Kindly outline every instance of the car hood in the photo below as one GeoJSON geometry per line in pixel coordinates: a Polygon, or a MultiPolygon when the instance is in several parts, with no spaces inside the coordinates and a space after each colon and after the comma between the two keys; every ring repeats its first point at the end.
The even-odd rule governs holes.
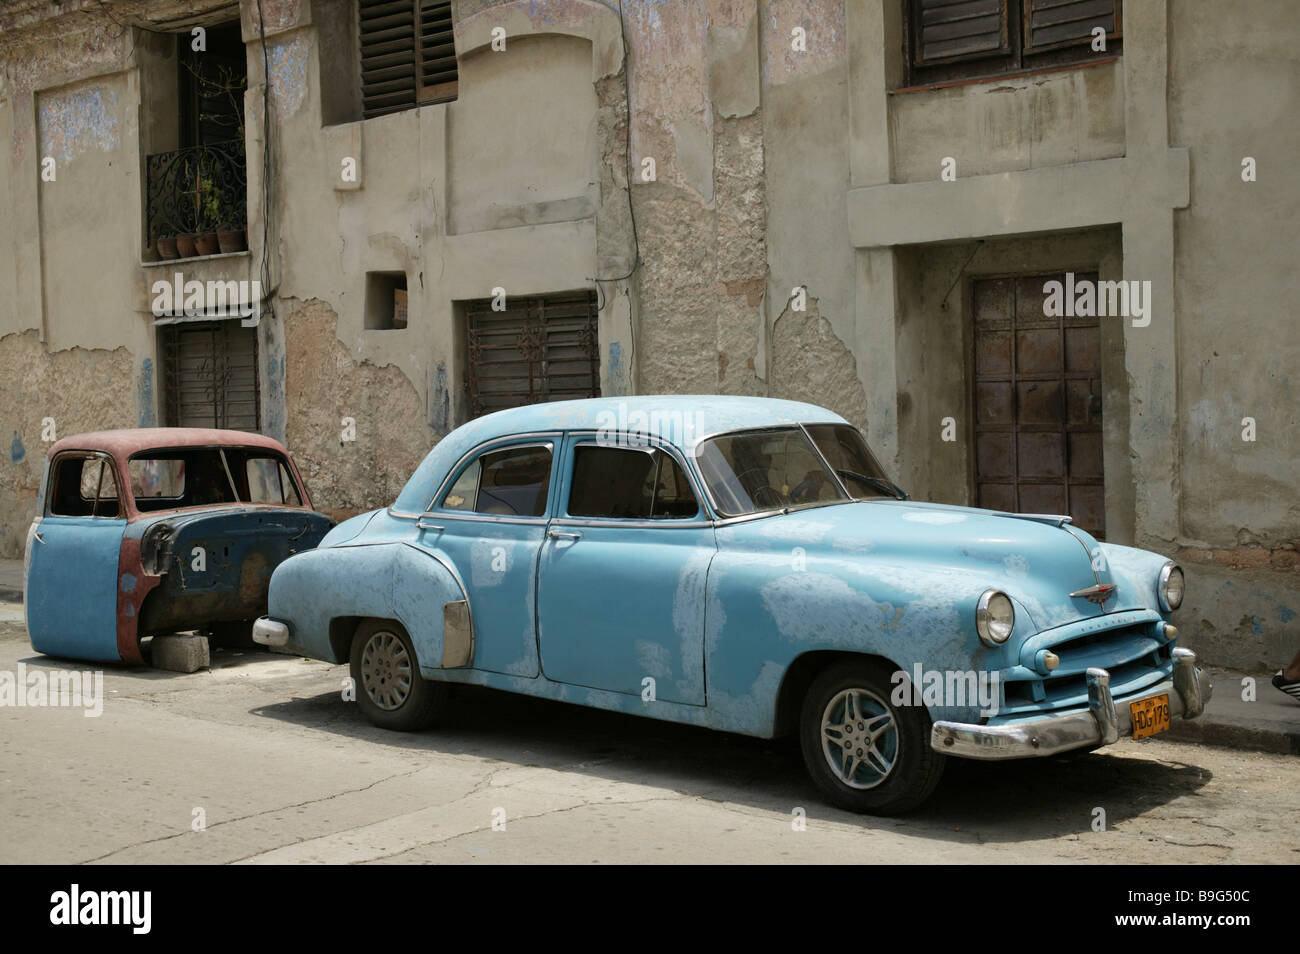
{"type": "MultiPolygon", "coordinates": [[[[1125,568],[1112,565],[1109,555],[1112,549],[1060,517],[1009,514],[971,508],[897,500],[874,500],[801,510],[733,524],[718,529],[720,545],[763,549],[802,548],[808,559],[865,561],[918,582],[930,574],[976,590],[1002,588],[1028,613],[1036,629],[1041,630],[1116,611],[1151,607],[1152,585],[1139,585],[1125,570],[1147,571],[1130,558],[1125,568]],[[1099,583],[1117,586],[1104,606],[1070,594],[1099,583]]],[[[1147,553],[1158,568],[1161,557],[1147,553]]]]}

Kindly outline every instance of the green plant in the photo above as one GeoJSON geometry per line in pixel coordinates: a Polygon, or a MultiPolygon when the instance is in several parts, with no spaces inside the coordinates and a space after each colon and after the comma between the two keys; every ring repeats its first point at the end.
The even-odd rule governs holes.
{"type": "Polygon", "coordinates": [[[211,232],[226,224],[226,205],[220,190],[215,181],[207,175],[200,177],[197,193],[199,232],[211,232]]]}

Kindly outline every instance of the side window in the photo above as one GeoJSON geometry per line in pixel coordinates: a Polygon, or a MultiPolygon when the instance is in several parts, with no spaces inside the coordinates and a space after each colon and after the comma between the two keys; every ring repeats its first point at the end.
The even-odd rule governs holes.
{"type": "Polygon", "coordinates": [[[442,505],[444,509],[508,516],[539,517],[545,515],[552,458],[551,447],[531,445],[483,453],[465,469],[444,497],[442,505]]]}
{"type": "Polygon", "coordinates": [[[672,456],[663,451],[604,447],[592,444],[576,446],[574,453],[574,467],[567,512],[570,516],[633,519],[681,519],[697,516],[699,507],[688,480],[672,456]]]}
{"type": "Polygon", "coordinates": [[[98,455],[63,455],[55,462],[51,479],[52,487],[49,508],[50,514],[64,516],[83,516],[116,517],[121,514],[114,467],[104,458],[98,455]]]}

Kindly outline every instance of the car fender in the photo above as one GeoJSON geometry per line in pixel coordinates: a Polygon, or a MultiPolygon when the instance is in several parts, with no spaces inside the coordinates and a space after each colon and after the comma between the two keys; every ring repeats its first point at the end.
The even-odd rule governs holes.
{"type": "Polygon", "coordinates": [[[409,542],[352,544],[314,549],[284,561],[272,575],[269,596],[269,617],[289,624],[289,651],[335,663],[348,660],[348,640],[330,639],[334,621],[368,618],[395,620],[404,627],[413,644],[422,673],[473,665],[473,618],[464,586],[446,553],[409,542]]]}

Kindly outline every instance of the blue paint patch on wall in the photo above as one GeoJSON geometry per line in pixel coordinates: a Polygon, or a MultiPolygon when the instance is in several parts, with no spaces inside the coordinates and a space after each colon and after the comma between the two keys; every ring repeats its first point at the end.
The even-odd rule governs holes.
{"type": "Polygon", "coordinates": [[[40,97],[38,124],[41,157],[52,156],[60,161],[66,161],[91,150],[112,151],[119,147],[118,97],[114,91],[103,87],[92,87],[75,91],[40,97]]]}
{"type": "Polygon", "coordinates": [[[609,346],[608,378],[610,390],[610,396],[621,396],[626,394],[621,343],[613,341],[609,346]]]}
{"type": "Polygon", "coordinates": [[[430,423],[433,428],[444,435],[452,429],[451,423],[450,394],[448,389],[445,363],[440,361],[437,366],[434,376],[431,399],[431,414],[430,423]]]}
{"type": "Polygon", "coordinates": [[[305,101],[307,90],[307,66],[309,51],[306,41],[296,36],[285,42],[269,44],[268,54],[271,98],[275,106],[278,119],[282,121],[293,116],[305,101]]]}
{"type": "Polygon", "coordinates": [[[1297,616],[1296,612],[1287,606],[1279,606],[1278,613],[1279,620],[1283,623],[1288,623],[1297,616]]]}
{"type": "Polygon", "coordinates": [[[285,438],[285,399],[284,395],[285,359],[282,347],[272,337],[268,325],[262,325],[267,329],[264,335],[264,347],[268,355],[266,367],[267,391],[267,406],[264,413],[266,433],[282,442],[285,438]]]}
{"type": "Polygon", "coordinates": [[[25,459],[25,448],[18,432],[15,431],[10,451],[11,461],[14,463],[19,463],[25,459]]]}
{"type": "Polygon", "coordinates": [[[145,358],[142,363],[137,384],[138,412],[140,427],[152,427],[156,425],[156,411],[154,401],[153,365],[151,358],[145,358]]]}

